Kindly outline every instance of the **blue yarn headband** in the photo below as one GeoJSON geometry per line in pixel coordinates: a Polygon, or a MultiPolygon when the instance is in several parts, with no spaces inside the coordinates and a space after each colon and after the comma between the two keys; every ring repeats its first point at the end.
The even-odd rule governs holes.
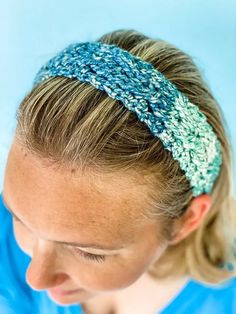
{"type": "Polygon", "coordinates": [[[125,107],[136,114],[140,121],[146,124],[154,136],[159,137],[165,148],[171,152],[174,159],[179,161],[180,166],[191,184],[193,196],[211,192],[215,181],[219,174],[222,162],[221,145],[206,117],[197,106],[191,103],[186,96],[177,89],[175,85],[171,82],[151,64],[115,45],[98,42],[83,42],[70,45],[47,62],[38,72],[34,81],[34,86],[51,77],[62,76],[70,78],[75,78],[82,82],[88,82],[97,88],[106,92],[110,97],[121,101],[125,107]]]}

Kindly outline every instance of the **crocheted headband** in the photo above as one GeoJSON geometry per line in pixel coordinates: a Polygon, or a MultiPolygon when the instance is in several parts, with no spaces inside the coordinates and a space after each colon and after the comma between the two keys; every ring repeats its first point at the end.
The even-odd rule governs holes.
{"type": "Polygon", "coordinates": [[[97,88],[106,92],[110,97],[121,101],[125,107],[136,114],[140,121],[146,124],[154,136],[159,137],[165,148],[172,152],[173,158],[179,161],[181,167],[191,184],[193,196],[211,192],[214,183],[219,173],[222,162],[221,145],[206,117],[197,106],[191,103],[186,96],[177,89],[175,85],[171,82],[151,64],[112,44],[107,44],[99,42],[83,42],[70,45],[60,52],[43,66],[37,74],[34,81],[34,86],[50,77],[61,76],[77,79],[82,82],[88,82],[97,88]]]}

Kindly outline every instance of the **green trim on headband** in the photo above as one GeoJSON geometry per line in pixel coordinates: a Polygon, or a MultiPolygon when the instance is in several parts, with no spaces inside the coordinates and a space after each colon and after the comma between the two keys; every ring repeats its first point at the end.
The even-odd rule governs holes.
{"type": "Polygon", "coordinates": [[[47,62],[38,72],[34,82],[34,86],[50,77],[61,76],[77,79],[82,82],[88,82],[97,88],[106,92],[110,97],[121,101],[125,107],[136,114],[140,121],[146,124],[154,136],[159,137],[165,148],[172,152],[173,158],[179,161],[180,166],[191,184],[193,196],[211,192],[215,181],[219,174],[222,162],[221,144],[204,114],[200,111],[197,105],[191,103],[186,96],[177,89],[175,85],[149,63],[116,46],[98,42],[83,42],[70,45],[47,62]]]}

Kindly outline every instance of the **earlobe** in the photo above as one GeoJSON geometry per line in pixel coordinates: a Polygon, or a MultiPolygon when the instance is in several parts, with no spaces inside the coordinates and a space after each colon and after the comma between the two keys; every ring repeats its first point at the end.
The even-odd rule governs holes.
{"type": "Polygon", "coordinates": [[[205,194],[197,197],[193,199],[191,203],[183,217],[179,220],[177,226],[174,231],[173,234],[172,238],[169,242],[170,246],[176,244],[186,237],[192,232],[197,229],[201,222],[202,221],[209,210],[211,206],[212,201],[211,200],[211,196],[207,194],[205,194]]]}
{"type": "Polygon", "coordinates": [[[171,239],[169,241],[169,245],[174,245],[178,243],[182,237],[183,233],[183,231],[184,217],[179,218],[176,222],[175,222],[173,230],[171,234],[171,239]]]}
{"type": "Polygon", "coordinates": [[[183,230],[179,230],[181,231],[178,231],[174,233],[173,234],[171,240],[169,240],[169,245],[174,245],[178,243],[182,238],[183,234],[183,230]]]}

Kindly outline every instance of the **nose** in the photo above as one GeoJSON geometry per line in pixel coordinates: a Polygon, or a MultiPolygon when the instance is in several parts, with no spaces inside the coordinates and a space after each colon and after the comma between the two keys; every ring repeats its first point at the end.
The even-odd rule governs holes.
{"type": "Polygon", "coordinates": [[[33,252],[31,261],[26,272],[26,280],[29,285],[35,290],[42,290],[57,286],[61,284],[68,279],[68,275],[61,270],[58,259],[56,249],[53,243],[40,239],[35,246],[33,252]]]}

